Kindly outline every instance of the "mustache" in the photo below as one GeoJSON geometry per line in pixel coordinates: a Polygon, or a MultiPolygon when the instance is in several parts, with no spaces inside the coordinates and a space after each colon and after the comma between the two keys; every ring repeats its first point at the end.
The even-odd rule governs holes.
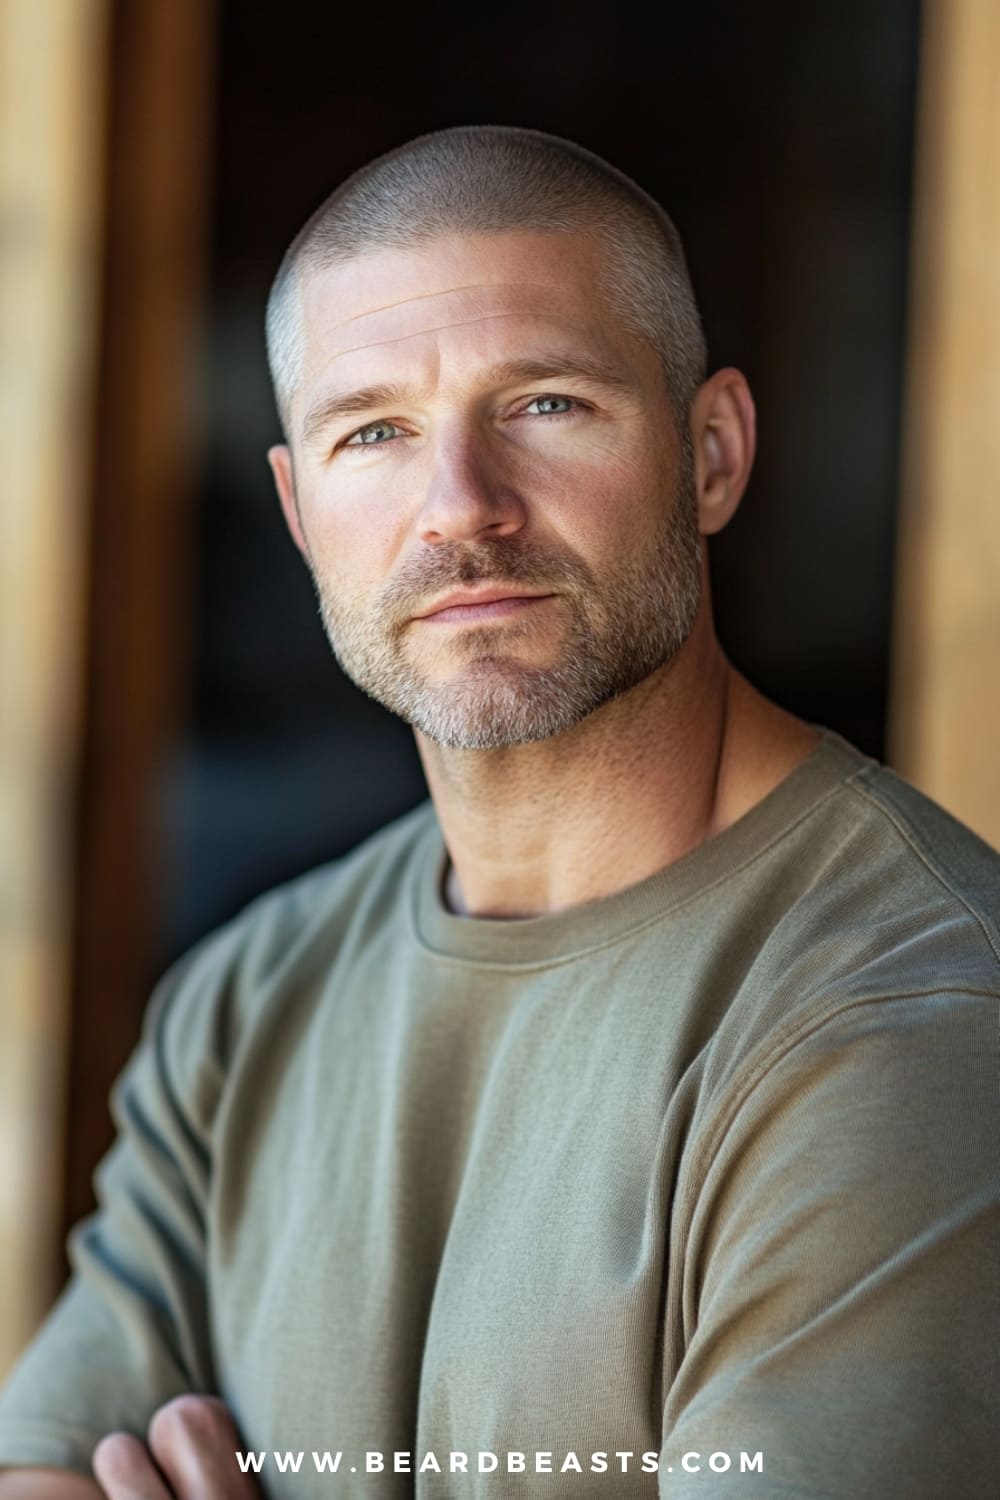
{"type": "Polygon", "coordinates": [[[457,544],[443,543],[408,560],[382,590],[378,600],[378,613],[389,624],[403,624],[444,591],[481,582],[498,585],[513,584],[544,591],[573,593],[594,586],[596,581],[592,571],[580,557],[546,544],[505,541],[482,543],[473,549],[457,544]]]}

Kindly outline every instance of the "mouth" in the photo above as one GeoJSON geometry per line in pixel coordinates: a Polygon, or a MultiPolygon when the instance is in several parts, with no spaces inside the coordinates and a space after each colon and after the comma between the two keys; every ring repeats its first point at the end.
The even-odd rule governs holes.
{"type": "Polygon", "coordinates": [[[531,609],[556,596],[552,594],[520,594],[506,591],[501,588],[475,593],[457,593],[447,596],[425,613],[414,618],[429,623],[446,623],[481,622],[493,619],[504,619],[531,609]]]}

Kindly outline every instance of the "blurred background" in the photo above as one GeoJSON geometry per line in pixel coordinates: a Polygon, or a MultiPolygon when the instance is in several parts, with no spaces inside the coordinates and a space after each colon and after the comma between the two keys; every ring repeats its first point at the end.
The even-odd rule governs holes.
{"type": "Polygon", "coordinates": [[[264,888],[339,854],[426,795],[411,733],[343,679],[327,647],[307,572],[284,530],[264,454],[280,434],[267,381],[262,324],[268,286],[287,242],[332,186],[367,159],[421,132],[463,122],[519,123],[569,136],[605,156],[661,200],[682,231],[715,367],[744,369],[758,403],[759,459],[741,510],[709,548],[719,633],[731,660],[771,697],[877,755],[1000,846],[1000,515],[996,495],[1000,409],[1000,8],[991,0],[660,4],[655,24],[618,5],[380,7],[375,11],[261,0],[0,0],[0,435],[8,475],[2,513],[0,740],[0,1377],[40,1320],[65,1276],[64,1233],[92,1204],[91,1172],[111,1139],[107,1091],[135,1042],[151,985],[175,957],[264,888]]]}

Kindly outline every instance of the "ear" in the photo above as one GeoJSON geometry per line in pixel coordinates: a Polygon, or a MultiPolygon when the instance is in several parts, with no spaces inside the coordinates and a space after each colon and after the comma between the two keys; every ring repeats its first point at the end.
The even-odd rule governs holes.
{"type": "Polygon", "coordinates": [[[267,456],[272,472],[286,522],[294,542],[301,554],[307,559],[309,555],[301,524],[295,492],[294,472],[289,448],[285,445],[275,445],[268,450],[267,456]]]}
{"type": "Polygon", "coordinates": [[[750,475],[756,449],[756,427],[754,402],[745,378],[737,368],[722,368],[699,388],[692,403],[690,414],[690,428],[694,451],[700,532],[710,535],[722,530],[737,509],[750,475]]]}

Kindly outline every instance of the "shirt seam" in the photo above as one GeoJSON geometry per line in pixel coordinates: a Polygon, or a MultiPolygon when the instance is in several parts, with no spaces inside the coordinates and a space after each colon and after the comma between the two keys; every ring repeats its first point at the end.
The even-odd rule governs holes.
{"type": "Polygon", "coordinates": [[[753,1067],[722,1122],[717,1124],[710,1140],[699,1149],[691,1171],[698,1185],[691,1199],[692,1204],[697,1202],[705,1185],[705,1181],[738,1115],[767,1077],[800,1046],[853,1011],[875,1006],[946,995],[1000,1000],[1000,990],[986,990],[971,986],[943,987],[939,985],[920,990],[913,989],[897,994],[880,994],[850,1000],[838,1006],[831,1012],[805,1020],[768,1051],[753,1067]]]}
{"type": "Polygon", "coordinates": [[[104,1434],[90,1429],[53,1422],[19,1418],[15,1424],[10,1425],[0,1420],[0,1443],[8,1438],[35,1440],[40,1438],[72,1443],[76,1445],[82,1442],[95,1447],[104,1434]]]}
{"type": "Polygon", "coordinates": [[[457,967],[511,974],[522,974],[552,970],[604,951],[642,932],[698,901],[746,870],[776,847],[805,821],[818,813],[827,801],[838,793],[857,776],[864,774],[866,767],[859,768],[830,787],[764,844],[756,848],[739,863],[724,870],[712,880],[627,928],[598,943],[550,958],[527,960],[508,960],[460,955],[433,948],[422,936],[418,922],[420,887],[410,893],[412,898],[408,905],[408,923],[411,937],[422,953],[437,961],[457,967]]]}
{"type": "Polygon", "coordinates": [[[928,871],[949,894],[961,904],[983,934],[990,949],[1000,964],[1000,949],[982,915],[969,901],[958,887],[951,872],[940,858],[924,845],[916,831],[910,827],[903,814],[886,806],[870,787],[859,785],[850,788],[869,805],[874,808],[891,824],[928,871]]]}

